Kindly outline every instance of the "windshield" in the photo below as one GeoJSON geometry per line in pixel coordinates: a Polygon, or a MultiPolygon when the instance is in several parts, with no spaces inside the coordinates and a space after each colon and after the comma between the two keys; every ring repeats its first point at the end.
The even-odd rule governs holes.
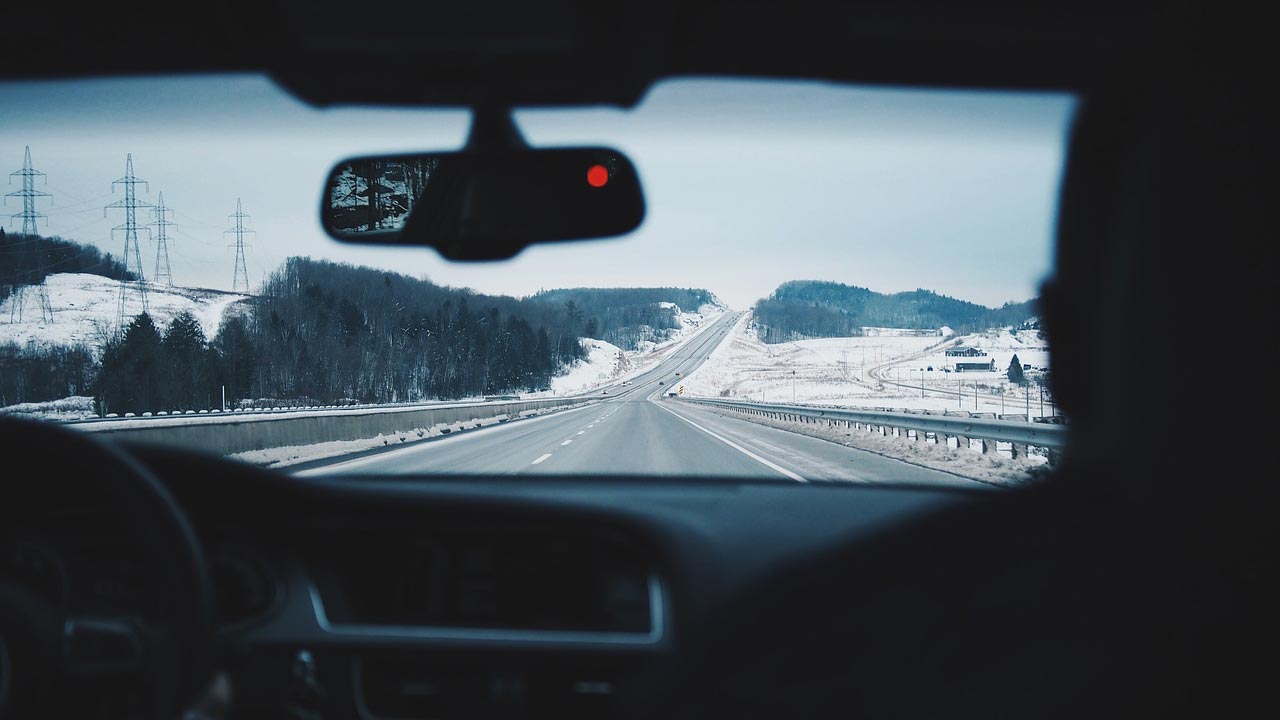
{"type": "MultiPolygon", "coordinates": [[[[0,169],[10,172],[0,259],[0,412],[41,418],[113,439],[168,442],[295,474],[562,475],[1016,486],[1055,461],[1064,429],[1050,389],[1049,355],[1035,306],[1039,284],[1050,271],[1056,200],[1074,99],[1069,95],[884,89],[808,83],[690,79],[657,84],[635,109],[517,110],[515,120],[532,146],[609,146],[636,165],[648,210],[638,230],[618,239],[536,245],[507,262],[453,264],[429,249],[341,244],[326,237],[318,213],[330,169],[347,157],[460,148],[470,125],[466,110],[314,109],[295,100],[261,76],[8,83],[0,86],[0,169]]],[[[376,202],[410,204],[408,176],[387,173],[376,202]]],[[[369,202],[354,178],[350,202],[369,202]]]]}

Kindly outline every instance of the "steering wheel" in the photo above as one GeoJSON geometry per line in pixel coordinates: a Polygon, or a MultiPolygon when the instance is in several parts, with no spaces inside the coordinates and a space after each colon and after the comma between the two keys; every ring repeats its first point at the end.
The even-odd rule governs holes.
{"type": "Polygon", "coordinates": [[[15,462],[0,483],[0,528],[10,525],[15,517],[31,521],[39,511],[74,506],[87,491],[103,497],[120,513],[118,527],[130,537],[135,559],[143,570],[146,608],[112,614],[79,607],[73,612],[55,606],[29,587],[0,575],[0,717],[98,716],[105,710],[119,717],[174,718],[201,689],[212,671],[212,590],[201,546],[186,516],[165,487],[148,470],[124,452],[87,434],[47,423],[0,418],[0,453],[12,461],[38,459],[41,464],[24,473],[15,462]]]}

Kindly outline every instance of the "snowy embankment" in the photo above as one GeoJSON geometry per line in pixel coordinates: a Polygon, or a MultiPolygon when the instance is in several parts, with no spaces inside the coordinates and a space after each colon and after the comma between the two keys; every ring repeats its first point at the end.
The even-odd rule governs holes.
{"type": "MultiPolygon", "coordinates": [[[[33,342],[38,346],[72,346],[84,344],[98,353],[104,340],[115,331],[121,286],[118,282],[98,275],[74,273],[48,275],[43,284],[48,294],[53,315],[53,322],[47,322],[33,293],[28,291],[21,322],[17,322],[12,310],[16,294],[0,302],[0,343],[15,343],[23,347],[33,342]]],[[[198,319],[207,338],[212,339],[217,332],[227,309],[248,299],[247,295],[197,288],[167,287],[147,284],[148,309],[157,326],[163,330],[178,313],[188,310],[198,319]]],[[[128,287],[125,294],[126,317],[133,317],[142,311],[141,301],[134,287],[128,287]]]]}
{"type": "Polygon", "coordinates": [[[580,341],[588,351],[588,356],[576,362],[560,375],[552,379],[552,391],[548,393],[533,393],[525,397],[552,395],[560,396],[587,392],[596,388],[643,374],[680,346],[689,341],[701,329],[718,319],[727,309],[719,305],[702,305],[697,312],[685,312],[673,303],[659,303],[665,307],[674,308],[680,327],[672,331],[669,338],[660,343],[642,342],[636,351],[625,351],[610,343],[598,339],[584,338],[580,341]]]}
{"type": "Polygon", "coordinates": [[[579,393],[611,382],[625,370],[626,360],[623,351],[613,344],[598,339],[582,338],[581,345],[589,351],[587,357],[577,361],[567,369],[565,373],[552,379],[552,394],[560,396],[579,393]]]}
{"type": "MultiPolygon", "coordinates": [[[[721,397],[760,402],[942,412],[973,409],[972,387],[1005,385],[1008,414],[1024,412],[1027,390],[1010,385],[1003,371],[1015,352],[1023,364],[1047,364],[1047,348],[1034,331],[1012,332],[1005,330],[957,338],[946,332],[929,336],[883,328],[859,337],[814,339],[770,345],[760,342],[752,328],[749,312],[732,328],[728,340],[720,345],[701,367],[682,380],[687,394],[697,397],[721,397]],[[1001,370],[994,372],[944,372],[944,349],[957,344],[984,349],[1001,370]],[[925,373],[925,398],[917,387],[901,387],[885,381],[900,373],[904,383],[919,377],[917,366],[925,373]],[[962,383],[969,392],[957,396],[957,386],[962,383]]],[[[999,445],[995,452],[983,455],[974,447],[966,448],[851,431],[845,427],[745,417],[751,421],[810,435],[986,482],[1005,484],[1025,481],[1028,472],[1045,463],[1043,454],[1013,459],[1006,443],[999,445]]],[[[999,401],[980,389],[979,410],[999,413],[999,401]]],[[[1037,415],[1038,403],[1032,403],[1032,416],[1037,415]]],[[[720,411],[742,419],[742,414],[720,411]]]]}
{"type": "MultiPolygon", "coordinates": [[[[1006,370],[1015,353],[1022,364],[1030,364],[1029,378],[1048,366],[1048,347],[1035,330],[1014,332],[1007,330],[957,337],[943,330],[941,334],[926,336],[884,328],[869,329],[874,333],[856,337],[815,339],[769,345],[761,342],[753,331],[749,312],[734,327],[727,342],[721,344],[702,366],[683,381],[688,394],[706,397],[725,397],[762,402],[790,403],[872,408],[975,411],[973,392],[978,391],[977,411],[1008,414],[1025,412],[1029,396],[1032,416],[1039,415],[1039,387],[1020,387],[1008,382],[1006,370]],[[979,348],[987,354],[981,361],[994,360],[996,370],[989,372],[954,372],[954,358],[945,357],[944,349],[956,345],[979,348]],[[919,386],[923,377],[923,397],[919,386]]],[[[1043,415],[1051,414],[1051,407],[1046,403],[1043,415]]]]}
{"type": "Polygon", "coordinates": [[[0,415],[10,414],[45,420],[67,421],[88,419],[97,417],[93,398],[86,396],[73,396],[45,402],[21,403],[0,407],[0,415]]]}

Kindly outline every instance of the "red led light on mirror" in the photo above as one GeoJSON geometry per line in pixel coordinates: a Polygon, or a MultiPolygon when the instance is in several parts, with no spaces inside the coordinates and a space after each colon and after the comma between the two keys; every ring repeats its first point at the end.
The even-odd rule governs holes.
{"type": "Polygon", "coordinates": [[[587,172],[587,181],[593,187],[602,187],[608,182],[608,171],[603,165],[597,164],[590,167],[587,172]]]}

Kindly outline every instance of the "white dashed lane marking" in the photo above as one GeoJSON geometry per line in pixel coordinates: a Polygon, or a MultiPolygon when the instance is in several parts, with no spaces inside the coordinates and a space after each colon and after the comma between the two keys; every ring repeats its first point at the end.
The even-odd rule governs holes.
{"type": "Polygon", "coordinates": [[[571,443],[573,439],[568,439],[561,443],[561,446],[565,446],[571,443]]]}
{"type": "Polygon", "coordinates": [[[534,465],[540,464],[542,462],[551,457],[551,453],[548,453],[541,456],[534,460],[531,464],[534,465]]]}

